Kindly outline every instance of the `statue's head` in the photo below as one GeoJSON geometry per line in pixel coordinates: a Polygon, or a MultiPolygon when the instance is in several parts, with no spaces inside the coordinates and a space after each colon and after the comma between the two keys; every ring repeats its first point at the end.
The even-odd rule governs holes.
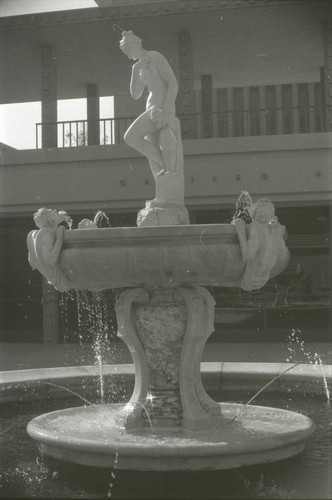
{"type": "Polygon", "coordinates": [[[49,209],[44,207],[35,212],[33,217],[35,223],[38,228],[50,227],[51,226],[57,227],[61,222],[66,221],[68,217],[66,211],[60,211],[49,209]]]}
{"type": "Polygon", "coordinates": [[[273,204],[270,200],[266,198],[262,198],[255,203],[254,219],[259,222],[264,223],[270,222],[274,217],[275,215],[275,208],[273,204]]]}
{"type": "Polygon", "coordinates": [[[120,48],[123,52],[126,55],[131,59],[135,60],[138,59],[138,53],[142,48],[142,40],[131,31],[123,31],[122,34],[122,38],[119,43],[120,48]]]}

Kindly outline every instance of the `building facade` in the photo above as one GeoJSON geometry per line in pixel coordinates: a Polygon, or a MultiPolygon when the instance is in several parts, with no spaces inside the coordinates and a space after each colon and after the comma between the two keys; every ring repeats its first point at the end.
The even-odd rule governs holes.
{"type": "Polygon", "coordinates": [[[136,225],[136,214],[154,194],[154,183],[145,159],[123,143],[123,133],[135,117],[144,109],[145,100],[133,101],[129,93],[131,63],[119,49],[120,29],[132,30],[143,39],[143,47],[163,53],[173,68],[179,83],[177,111],[181,124],[185,158],[185,202],[192,224],[230,222],[237,197],[246,188],[255,200],[267,195],[275,205],[278,218],[288,228],[288,244],[292,257],[289,267],[282,277],[260,293],[248,296],[239,291],[213,290],[217,300],[217,321],[231,330],[251,330],[275,334],[278,328],[294,328],[328,332],[331,327],[331,267],[332,255],[330,234],[332,222],[332,5],[326,0],[201,0],[109,2],[105,0],[96,8],[0,18],[1,53],[1,103],[41,102],[41,123],[37,124],[35,149],[18,150],[2,145],[0,171],[2,189],[0,210],[1,250],[1,341],[21,340],[53,342],[62,340],[58,308],[59,297],[27,264],[26,235],[33,227],[32,213],[42,206],[67,210],[74,220],[73,228],[84,217],[92,218],[98,209],[104,211],[113,226],[136,225]],[[57,114],[58,100],[86,98],[87,120],[59,122],[57,114]],[[108,118],[100,118],[100,97],[114,96],[114,111],[108,118]]]}

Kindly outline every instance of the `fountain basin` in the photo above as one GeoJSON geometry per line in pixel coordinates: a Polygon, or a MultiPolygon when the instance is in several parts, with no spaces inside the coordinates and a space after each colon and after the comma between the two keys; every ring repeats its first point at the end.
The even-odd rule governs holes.
{"type": "Polygon", "coordinates": [[[66,231],[59,261],[60,268],[75,286],[76,289],[100,290],[110,288],[149,286],[167,286],[188,284],[208,286],[239,286],[245,267],[241,257],[240,248],[234,226],[230,224],[210,224],[208,225],[189,225],[177,226],[112,228],[66,231]]]}
{"type": "MultiPolygon", "coordinates": [[[[134,360],[136,373],[134,391],[127,405],[99,405],[62,410],[42,415],[32,420],[27,429],[30,436],[36,441],[42,453],[69,462],[100,467],[112,467],[115,463],[118,469],[160,471],[191,470],[219,470],[285,459],[301,452],[314,427],[310,418],[288,411],[255,406],[243,409],[243,405],[219,403],[208,395],[201,381],[200,362],[206,340],[213,331],[214,300],[205,286],[239,286],[245,269],[237,234],[231,224],[100,229],[66,231],[56,267],[45,269],[62,282],[65,276],[71,288],[78,290],[100,290],[112,288],[125,288],[115,301],[119,335],[128,346],[134,360]]],[[[35,239],[37,254],[40,247],[34,232],[31,242],[35,239]]]]}
{"type": "Polygon", "coordinates": [[[220,416],[215,419],[211,428],[189,433],[182,429],[138,428],[127,431],[119,424],[118,415],[125,412],[127,406],[118,404],[89,406],[56,411],[42,415],[32,420],[28,426],[28,434],[38,442],[40,451],[52,457],[80,464],[101,467],[113,467],[116,460],[118,469],[161,471],[184,470],[207,470],[226,469],[285,459],[301,452],[309,435],[313,432],[314,426],[309,418],[300,414],[285,410],[255,406],[245,407],[232,403],[220,403],[220,416]]]}

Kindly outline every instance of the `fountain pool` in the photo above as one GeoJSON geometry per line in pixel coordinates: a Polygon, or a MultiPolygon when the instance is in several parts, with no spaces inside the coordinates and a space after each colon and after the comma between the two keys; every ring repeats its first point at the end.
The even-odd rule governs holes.
{"type": "MultiPolygon", "coordinates": [[[[81,400],[65,391],[52,387],[50,391],[42,391],[40,387],[27,386],[1,406],[1,424],[3,440],[0,452],[3,468],[0,493],[2,497],[67,498],[154,498],[166,499],[191,498],[209,499],[218,498],[237,498],[241,499],[256,498],[285,498],[304,499],[331,498],[330,468],[332,457],[332,443],[331,406],[327,403],[323,393],[300,393],[284,391],[280,393],[264,391],[255,404],[299,412],[309,416],[315,422],[315,430],[308,440],[305,449],[301,454],[283,461],[220,471],[192,471],[152,472],[125,470],[118,469],[117,456],[113,456],[113,465],[106,468],[99,468],[75,464],[48,458],[40,454],[35,446],[31,446],[31,439],[26,432],[26,425],[35,416],[59,409],[74,408],[82,404],[81,400]]],[[[253,394],[253,390],[243,392],[233,388],[231,392],[223,390],[221,394],[209,392],[214,399],[241,404],[247,402],[253,394]]],[[[133,381],[125,383],[121,379],[121,386],[123,391],[121,402],[127,401],[132,391],[133,381]]],[[[91,387],[90,391],[79,393],[89,399],[97,392],[91,387]]],[[[108,402],[112,402],[112,394],[108,393],[107,398],[108,402]]],[[[260,384],[258,373],[255,381],[260,384]]]]}

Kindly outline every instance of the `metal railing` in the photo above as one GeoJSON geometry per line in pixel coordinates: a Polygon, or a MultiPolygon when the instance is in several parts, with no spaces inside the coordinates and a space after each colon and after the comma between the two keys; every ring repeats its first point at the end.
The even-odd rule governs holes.
{"type": "Polygon", "coordinates": [[[318,234],[309,234],[289,235],[287,241],[287,246],[290,248],[329,248],[330,235],[327,233],[320,233],[318,234]]]}
{"type": "Polygon", "coordinates": [[[126,130],[135,119],[135,117],[121,117],[113,118],[101,119],[97,121],[79,120],[53,122],[39,123],[36,124],[36,149],[41,148],[43,143],[43,130],[47,130],[48,134],[57,137],[57,142],[56,147],[62,148],[67,147],[78,147],[90,145],[110,145],[123,143],[123,137],[126,130]]]}
{"type": "MultiPolygon", "coordinates": [[[[326,128],[326,107],[313,105],[305,107],[295,107],[289,110],[281,109],[270,109],[233,111],[224,113],[219,112],[205,113],[197,113],[178,115],[180,120],[183,139],[199,139],[204,138],[262,136],[273,135],[324,132],[326,128]]],[[[97,121],[79,120],[41,123],[36,123],[36,148],[49,147],[63,148],[68,147],[78,147],[90,145],[111,145],[123,143],[123,135],[136,117],[118,117],[101,119],[97,121]],[[48,136],[56,137],[56,144],[44,146],[43,141],[43,132],[48,136]]]]}

